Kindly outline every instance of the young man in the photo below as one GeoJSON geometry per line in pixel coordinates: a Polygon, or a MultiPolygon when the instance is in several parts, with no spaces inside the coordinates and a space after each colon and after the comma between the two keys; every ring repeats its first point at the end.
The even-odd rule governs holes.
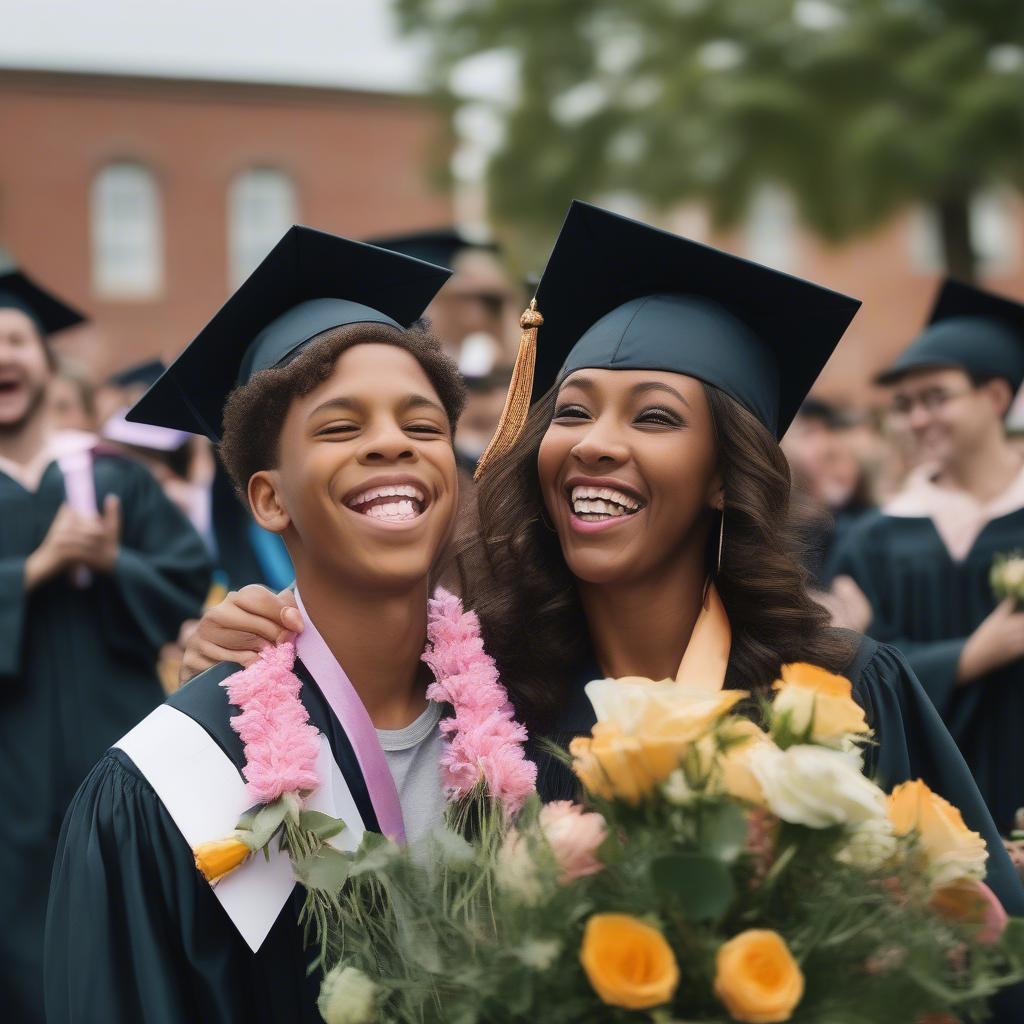
{"type": "Polygon", "coordinates": [[[159,648],[177,635],[181,622],[200,612],[209,574],[202,542],[143,467],[97,447],[94,435],[53,429],[46,393],[56,371],[47,336],[83,318],[18,271],[0,275],[0,765],[0,878],[0,996],[10,1020],[43,1021],[43,928],[53,855],[61,820],[74,791],[106,747],[163,698],[155,667],[159,648]]]}
{"type": "MultiPolygon", "coordinates": [[[[304,228],[293,228],[135,409],[135,419],[221,438],[220,454],[260,525],[282,537],[293,562],[305,627],[296,643],[301,699],[320,734],[324,765],[317,792],[348,826],[342,837],[354,846],[365,828],[414,838],[442,820],[439,707],[426,701],[425,647],[430,574],[451,533],[458,494],[452,435],[465,395],[455,364],[417,321],[449,273],[421,261],[304,228]]],[[[199,676],[108,751],[76,796],[65,823],[56,862],[47,930],[47,1007],[49,1024],[77,1021],[143,1024],[316,1021],[317,982],[297,919],[303,891],[294,885],[286,855],[253,859],[213,889],[195,869],[192,846],[230,833],[249,800],[242,780],[243,746],[231,727],[233,709],[221,684],[239,666],[224,663],[199,676]]]]}
{"type": "Polygon", "coordinates": [[[995,556],[1024,547],[1024,461],[1005,436],[1004,418],[1024,377],[1024,306],[950,280],[942,288],[927,328],[880,379],[890,390],[890,412],[896,427],[910,433],[920,462],[901,493],[855,528],[837,556],[833,571],[853,579],[867,597],[873,612],[870,635],[901,647],[962,750],[1001,832],[1008,833],[1024,793],[1024,612],[994,598],[988,576],[995,556]]]}

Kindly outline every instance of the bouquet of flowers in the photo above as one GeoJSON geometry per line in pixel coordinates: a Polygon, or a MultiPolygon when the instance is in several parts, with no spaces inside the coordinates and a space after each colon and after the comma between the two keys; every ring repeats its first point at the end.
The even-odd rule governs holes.
{"type": "Polygon", "coordinates": [[[331,894],[332,909],[319,932],[323,981],[319,1008],[329,1024],[430,1021],[463,1022],[637,1020],[704,1022],[914,1022],[942,1013],[981,1018],[988,996],[1024,976],[1024,922],[1009,919],[983,881],[987,853],[982,838],[965,827],[959,812],[920,781],[904,783],[888,796],[862,773],[862,748],[871,736],[848,681],[808,664],[785,667],[773,701],[760,709],[764,728],[736,712],[746,694],[639,679],[598,680],[586,688],[599,720],[590,737],[574,740],[568,757],[585,790],[585,804],[508,801],[493,785],[486,762],[452,780],[448,825],[407,850],[370,834],[348,859],[346,883],[331,894]]]}
{"type": "Polygon", "coordinates": [[[994,595],[999,600],[1012,599],[1019,607],[1024,601],[1024,552],[1015,551],[995,556],[990,570],[989,581],[994,595]]]}
{"type": "Polygon", "coordinates": [[[445,824],[408,847],[369,832],[355,851],[338,848],[346,825],[307,806],[317,788],[316,733],[301,704],[291,645],[281,645],[226,682],[248,759],[245,774],[257,805],[240,820],[233,835],[196,848],[197,865],[212,884],[273,843],[287,852],[307,893],[303,921],[323,976],[319,1005],[327,1024],[611,1021],[877,1024],[983,1017],[987,997],[1024,977],[1024,921],[1010,920],[982,880],[988,851],[954,808],[920,781],[904,783],[888,796],[863,774],[863,749],[871,734],[847,680],[810,665],[785,666],[772,700],[757,706],[746,693],[634,678],[594,681],[586,687],[598,724],[561,753],[582,784],[583,802],[541,805],[534,791],[535,769],[522,752],[526,737],[480,639],[478,622],[447,594],[431,605],[427,660],[436,679],[427,696],[451,708],[441,769],[450,802],[445,824]]]}

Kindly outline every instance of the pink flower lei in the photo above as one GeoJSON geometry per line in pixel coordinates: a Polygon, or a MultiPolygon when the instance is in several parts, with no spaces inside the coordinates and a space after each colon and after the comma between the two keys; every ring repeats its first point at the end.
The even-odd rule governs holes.
{"type": "MultiPolygon", "coordinates": [[[[440,761],[447,799],[454,801],[469,795],[482,780],[491,798],[501,802],[508,814],[515,814],[535,788],[537,767],[525,757],[524,745],[528,737],[525,727],[516,722],[508,694],[499,681],[495,662],[484,651],[477,615],[464,611],[459,598],[439,588],[429,604],[428,645],[423,657],[437,680],[427,690],[428,699],[453,706],[454,715],[441,721],[440,728],[447,741],[440,761]]],[[[254,664],[222,682],[230,702],[241,710],[230,722],[244,743],[245,766],[242,771],[254,803],[269,804],[288,792],[309,793],[319,784],[316,768],[320,731],[309,723],[307,710],[300,699],[301,682],[293,671],[295,645],[287,642],[264,650],[254,664]]]]}
{"type": "Polygon", "coordinates": [[[468,796],[482,780],[490,797],[500,802],[510,816],[518,812],[535,788],[537,767],[525,757],[524,745],[528,737],[526,728],[515,720],[514,711],[492,658],[485,653],[477,615],[463,610],[461,600],[439,587],[429,604],[428,645],[422,659],[432,669],[436,681],[427,690],[428,699],[452,705],[455,714],[441,721],[440,729],[448,741],[441,759],[442,775],[448,800],[453,801],[468,796]]]}

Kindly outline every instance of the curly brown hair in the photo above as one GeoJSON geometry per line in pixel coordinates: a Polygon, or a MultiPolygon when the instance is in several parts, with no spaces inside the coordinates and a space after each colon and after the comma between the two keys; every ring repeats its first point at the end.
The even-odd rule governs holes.
{"type": "Polygon", "coordinates": [[[331,328],[314,337],[291,362],[259,372],[248,382],[232,391],[225,406],[223,435],[218,452],[240,498],[247,504],[247,483],[256,472],[277,466],[280,429],[293,400],[308,394],[330,377],[339,358],[350,348],[365,343],[393,345],[410,353],[422,367],[443,405],[453,434],[465,402],[466,389],[456,363],[445,350],[424,319],[405,329],[378,323],[357,323],[331,328]]]}
{"type": "MultiPolygon", "coordinates": [[[[496,658],[519,713],[533,730],[545,730],[566,698],[566,689],[589,649],[587,627],[573,577],[562,556],[557,536],[543,522],[544,507],[537,471],[537,453],[553,413],[558,388],[553,388],[533,407],[516,450],[492,463],[478,488],[477,532],[466,538],[458,555],[469,603],[479,615],[488,651],[496,658]]],[[[764,692],[777,677],[781,664],[808,660],[836,672],[849,665],[856,650],[850,635],[830,628],[827,613],[807,595],[805,572],[796,559],[789,520],[790,476],[788,464],[774,436],[753,415],[719,389],[705,383],[726,499],[724,550],[716,583],[732,625],[733,641],[725,685],[764,692]]],[[[718,530],[714,530],[706,556],[710,572],[716,563],[718,530]]]]}

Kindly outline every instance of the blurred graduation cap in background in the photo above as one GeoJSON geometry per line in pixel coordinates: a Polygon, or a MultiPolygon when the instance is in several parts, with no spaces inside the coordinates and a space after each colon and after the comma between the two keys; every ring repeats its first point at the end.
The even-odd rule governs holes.
{"type": "Polygon", "coordinates": [[[953,368],[962,369],[976,379],[999,378],[1007,380],[1015,393],[1024,381],[1024,305],[968,284],[948,278],[942,285],[931,311],[927,327],[875,381],[880,384],[892,384],[908,373],[929,369],[953,368]]]}
{"type": "Polygon", "coordinates": [[[26,314],[33,321],[43,339],[61,330],[86,322],[86,316],[35,281],[23,271],[12,265],[6,253],[0,250],[0,308],[15,308],[26,314]]]}

